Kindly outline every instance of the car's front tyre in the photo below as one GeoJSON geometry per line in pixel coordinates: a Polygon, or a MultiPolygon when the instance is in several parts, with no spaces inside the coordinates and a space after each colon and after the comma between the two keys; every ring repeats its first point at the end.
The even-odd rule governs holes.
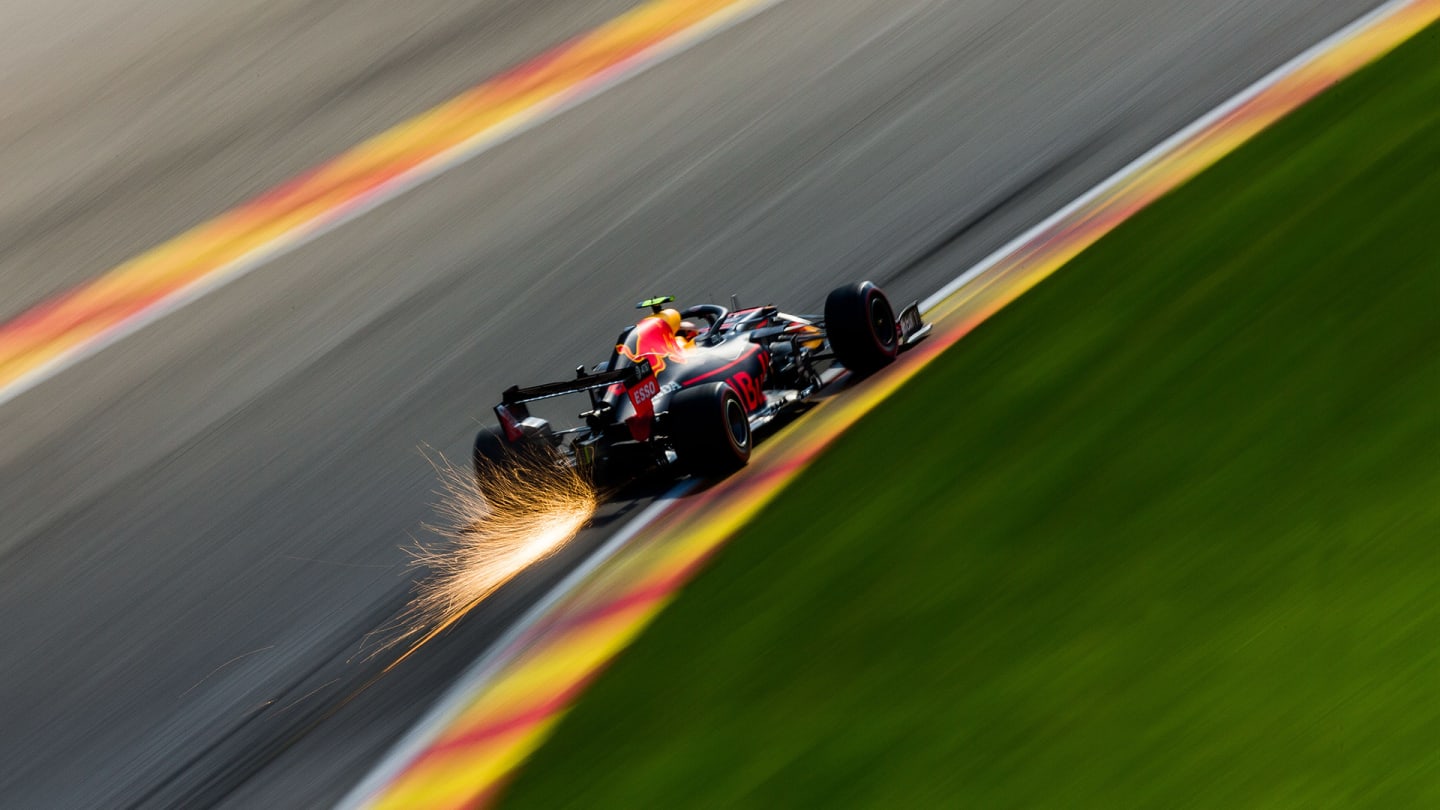
{"type": "Polygon", "coordinates": [[[825,326],[831,347],[840,363],[856,374],[865,375],[875,372],[893,362],[900,350],[900,337],[895,314],[885,294],[872,282],[866,281],[840,287],[830,292],[825,305],[825,326]]]}

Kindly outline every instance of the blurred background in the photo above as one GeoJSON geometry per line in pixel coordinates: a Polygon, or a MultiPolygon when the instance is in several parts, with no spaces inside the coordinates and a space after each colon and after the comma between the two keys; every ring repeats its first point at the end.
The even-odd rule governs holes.
{"type": "MultiPolygon", "coordinates": [[[[471,438],[504,387],[561,377],[602,357],[639,298],[656,293],[816,310],[831,286],[866,277],[884,284],[896,302],[919,298],[1216,104],[1372,7],[1372,1],[1100,0],[786,0],[293,251],[0,405],[0,715],[0,806],[316,806],[337,800],[507,623],[643,503],[615,503],[562,554],[524,575],[453,631],[365,690],[387,661],[369,655],[413,591],[405,546],[423,535],[438,485],[427,455],[467,460],[471,438]]],[[[238,2],[0,0],[0,320],[12,319],[379,133],[630,9],[635,2],[560,0],[242,0],[238,2]]]]}

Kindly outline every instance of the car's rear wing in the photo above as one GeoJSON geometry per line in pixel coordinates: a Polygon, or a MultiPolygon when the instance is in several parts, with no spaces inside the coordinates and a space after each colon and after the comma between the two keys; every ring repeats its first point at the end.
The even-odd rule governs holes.
{"type": "Polygon", "coordinates": [[[528,430],[544,433],[549,429],[543,421],[530,416],[527,403],[580,393],[590,393],[592,407],[598,407],[600,398],[598,391],[617,384],[622,385],[636,407],[637,416],[643,415],[646,426],[644,430],[648,437],[648,420],[654,415],[650,401],[659,391],[650,362],[646,360],[622,369],[596,373],[586,373],[583,367],[578,368],[576,379],[522,388],[514,385],[502,392],[502,402],[493,409],[508,439],[517,442],[528,430]]]}
{"type": "Polygon", "coordinates": [[[502,392],[502,404],[515,405],[604,388],[619,383],[629,388],[652,373],[650,362],[646,360],[620,370],[594,373],[584,373],[582,368],[575,379],[526,387],[512,386],[502,392]]]}

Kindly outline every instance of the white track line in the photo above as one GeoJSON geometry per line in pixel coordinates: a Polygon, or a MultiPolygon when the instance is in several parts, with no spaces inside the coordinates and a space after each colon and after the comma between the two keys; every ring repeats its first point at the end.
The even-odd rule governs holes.
{"type": "Polygon", "coordinates": [[[1119,185],[1142,168],[1159,159],[1276,83],[1373,23],[1408,4],[1411,0],[1390,0],[1285,63],[1143,154],[1058,211],[1013,239],[921,302],[922,311],[929,311],[974,279],[1013,254],[1023,245],[1075,212],[1119,185]]]}
{"type": "Polygon", "coordinates": [[[597,569],[625,547],[644,529],[699,483],[693,479],[686,479],[670,489],[613,535],[530,608],[472,664],[464,671],[439,700],[391,750],[371,774],[344,797],[336,807],[343,808],[360,808],[402,772],[407,764],[424,751],[434,739],[508,660],[504,654],[559,602],[568,596],[597,569]]]}
{"type": "Polygon", "coordinates": [[[753,0],[720,11],[665,40],[525,110],[375,187],[370,191],[303,222],[124,321],[102,331],[0,387],[0,406],[189,304],[389,202],[529,130],[758,15],[786,0],[753,0]]]}
{"type": "MultiPolygon", "coordinates": [[[[615,555],[694,484],[687,480],[673,488],[634,519],[544,597],[478,660],[430,711],[357,787],[347,794],[337,807],[352,810],[362,808],[399,774],[498,671],[505,662],[501,654],[602,563],[615,555]]],[[[1048,228],[1117,185],[1143,167],[1167,153],[1225,115],[1360,30],[1407,4],[1410,0],[1390,0],[1269,73],[1217,107],[1143,154],[1049,217],[1012,240],[921,302],[922,310],[931,310],[990,268],[1004,260],[1048,228]]]]}

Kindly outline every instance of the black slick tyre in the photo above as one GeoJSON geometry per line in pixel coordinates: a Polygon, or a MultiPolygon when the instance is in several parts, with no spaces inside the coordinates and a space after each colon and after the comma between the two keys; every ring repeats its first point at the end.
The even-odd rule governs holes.
{"type": "Polygon", "coordinates": [[[891,364],[899,353],[899,334],[894,311],[882,290],[871,282],[865,281],[837,288],[830,293],[825,304],[825,325],[831,346],[840,363],[856,374],[867,375],[891,364]]]}
{"type": "Polygon", "coordinates": [[[477,435],[474,446],[473,459],[477,479],[483,478],[483,471],[488,467],[503,466],[516,450],[515,445],[508,441],[501,430],[494,428],[482,428],[477,435]]]}
{"type": "Polygon", "coordinates": [[[707,477],[727,475],[747,465],[751,453],[752,441],[748,413],[738,395],[727,383],[717,382],[684,389],[673,395],[670,401],[667,424],[680,464],[691,473],[707,477]]]}

